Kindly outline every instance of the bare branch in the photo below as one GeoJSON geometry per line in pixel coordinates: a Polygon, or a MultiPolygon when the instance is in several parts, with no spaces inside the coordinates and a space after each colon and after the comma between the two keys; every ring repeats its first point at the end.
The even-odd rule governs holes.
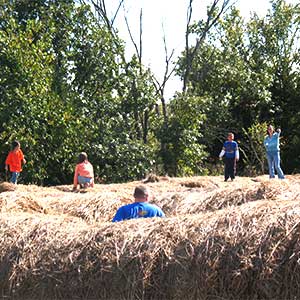
{"type": "Polygon", "coordinates": [[[168,55],[167,43],[166,42],[166,37],[165,32],[163,27],[163,32],[164,32],[163,36],[163,40],[165,53],[165,60],[166,66],[164,74],[164,78],[162,84],[162,86],[166,86],[165,85],[173,73],[174,73],[176,66],[174,65],[170,72],[169,70],[170,64],[173,56],[175,52],[175,51],[173,48],[170,55],[168,55]]]}
{"type": "Polygon", "coordinates": [[[106,11],[104,0],[90,0],[99,16],[105,23],[109,30],[112,30],[112,26],[111,23],[108,18],[106,11]]]}
{"type": "Polygon", "coordinates": [[[133,43],[137,56],[140,57],[139,49],[133,37],[129,24],[128,20],[126,15],[124,13],[124,17],[127,29],[128,32],[132,43],[133,43]]]}
{"type": "Polygon", "coordinates": [[[164,28],[162,23],[163,31],[163,39],[165,55],[165,69],[163,79],[160,83],[154,75],[151,76],[153,81],[153,84],[156,90],[156,95],[160,97],[160,101],[162,106],[162,111],[164,119],[165,124],[167,124],[168,119],[167,114],[167,110],[166,101],[164,95],[165,87],[167,82],[170,78],[173,73],[174,73],[176,67],[175,64],[171,70],[170,69],[170,65],[175,51],[173,48],[170,55],[168,53],[166,38],[164,28]]]}
{"type": "Polygon", "coordinates": [[[140,18],[139,37],[139,48],[133,37],[129,24],[128,19],[126,15],[125,8],[124,9],[124,17],[127,29],[128,32],[132,43],[133,43],[137,56],[139,60],[140,68],[142,67],[142,43],[143,25],[142,21],[143,15],[142,7],[140,10],[140,18]]]}
{"type": "Polygon", "coordinates": [[[120,9],[124,1],[125,0],[120,0],[118,7],[111,21],[112,27],[116,19],[120,9]]]}
{"type": "MultiPolygon", "coordinates": [[[[120,8],[122,5],[124,1],[125,0],[119,0],[119,3],[117,8],[111,20],[108,17],[107,11],[106,9],[105,0],[90,0],[95,9],[95,10],[100,18],[101,19],[102,19],[107,27],[110,31],[114,32],[114,30],[113,26],[119,12],[120,8]]],[[[87,0],[86,0],[87,2],[89,1],[87,0]]]]}
{"type": "MultiPolygon", "coordinates": [[[[186,47],[185,51],[186,61],[186,68],[183,81],[183,92],[186,91],[190,73],[191,69],[192,62],[194,58],[200,47],[204,42],[208,33],[211,29],[214,26],[221,16],[229,7],[230,0],[224,0],[219,11],[215,17],[213,13],[217,10],[220,0],[214,0],[210,7],[207,11],[207,18],[203,29],[200,36],[196,39],[196,44],[192,51],[190,52],[189,42],[190,26],[192,14],[192,6],[193,0],[190,0],[189,5],[187,11],[187,22],[185,38],[186,38],[186,47]]],[[[201,24],[199,20],[199,25],[201,24]]]]}
{"type": "Polygon", "coordinates": [[[140,41],[139,55],[140,53],[139,57],[139,62],[141,67],[142,61],[142,32],[143,34],[142,22],[143,12],[141,8],[140,13],[140,34],[139,39],[140,37],[139,43],[140,41]]]}
{"type": "MultiPolygon", "coordinates": [[[[192,15],[192,6],[193,0],[190,0],[189,5],[187,11],[187,28],[190,24],[192,15]]],[[[188,28],[187,29],[188,31],[188,28]]]]}

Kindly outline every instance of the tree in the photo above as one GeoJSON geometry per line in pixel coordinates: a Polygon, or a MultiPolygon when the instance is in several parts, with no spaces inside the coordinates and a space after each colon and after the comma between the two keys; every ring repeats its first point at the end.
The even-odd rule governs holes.
{"type": "Polygon", "coordinates": [[[199,130],[200,126],[205,122],[205,116],[199,113],[199,101],[196,97],[183,95],[177,95],[169,105],[169,119],[166,127],[162,126],[158,134],[160,139],[165,146],[165,148],[161,148],[160,155],[165,173],[171,176],[183,176],[199,174],[203,173],[202,161],[207,157],[204,147],[200,144],[199,140],[202,136],[199,130]]]}
{"type": "Polygon", "coordinates": [[[200,48],[204,43],[206,38],[210,31],[215,25],[218,20],[226,9],[230,1],[231,0],[223,0],[223,1],[219,10],[218,4],[222,2],[219,0],[214,0],[207,10],[207,19],[198,21],[195,25],[191,25],[192,12],[193,8],[193,0],[190,0],[187,12],[187,21],[185,39],[186,43],[185,48],[185,67],[183,75],[183,92],[185,93],[187,89],[189,82],[189,78],[193,61],[197,53],[200,48]],[[194,47],[190,47],[189,41],[191,33],[196,33],[197,35],[196,39],[196,43],[194,47]]]}
{"type": "MultiPolygon", "coordinates": [[[[123,61],[124,51],[123,43],[104,26],[100,26],[87,5],[75,5],[73,1],[42,1],[37,5],[28,6],[25,13],[18,2],[12,2],[1,11],[0,53],[1,69],[0,92],[3,100],[0,105],[0,114],[7,122],[1,127],[0,137],[4,143],[16,138],[20,139],[28,162],[22,174],[25,181],[43,184],[57,184],[71,181],[77,152],[87,151],[98,175],[110,181],[119,181],[143,177],[153,165],[154,160],[152,148],[144,143],[148,135],[149,127],[143,127],[142,136],[137,136],[135,131],[136,121],[133,111],[144,114],[145,110],[154,105],[153,97],[154,89],[149,85],[148,72],[140,72],[140,67],[134,60],[128,64],[123,61]],[[124,105],[126,101],[134,106],[124,105]]],[[[7,145],[3,152],[9,151],[7,145]]]]}
{"type": "Polygon", "coordinates": [[[266,135],[267,123],[255,123],[249,128],[243,129],[243,133],[245,137],[243,141],[239,147],[240,151],[243,155],[243,159],[245,164],[245,168],[244,173],[251,176],[260,175],[265,173],[266,156],[263,141],[266,135]]]}
{"type": "Polygon", "coordinates": [[[272,96],[272,100],[268,107],[264,110],[269,113],[264,116],[266,120],[274,121],[275,125],[282,127],[282,158],[287,172],[294,172],[299,170],[298,166],[300,156],[298,139],[299,119],[296,112],[300,110],[299,101],[299,68],[300,58],[299,53],[300,47],[299,42],[300,36],[299,27],[300,23],[299,14],[299,4],[294,5],[288,4],[282,0],[272,1],[272,9],[265,19],[263,24],[260,22],[260,30],[262,38],[260,45],[263,51],[263,58],[270,63],[269,69],[272,76],[272,84],[270,88],[270,92],[272,96]]]}
{"type": "MultiPolygon", "coordinates": [[[[296,112],[299,104],[295,100],[298,95],[297,88],[299,73],[299,47],[297,42],[299,38],[299,20],[297,13],[297,6],[288,5],[282,0],[272,1],[272,8],[266,17],[260,19],[255,14],[247,24],[241,17],[238,10],[233,7],[224,17],[219,19],[215,26],[216,30],[209,34],[205,42],[195,53],[189,74],[189,92],[196,96],[204,97],[211,100],[204,102],[200,112],[207,115],[207,121],[202,129],[206,138],[204,142],[212,155],[216,155],[219,144],[218,134],[225,130],[235,132],[237,138],[246,143],[248,129],[255,125],[266,121],[285,128],[282,141],[283,149],[293,149],[297,139],[293,138],[288,142],[289,138],[294,135],[294,131],[289,131],[291,120],[296,121],[292,124],[298,127],[295,114],[291,113],[291,106],[296,112]]],[[[186,54],[183,54],[178,63],[178,72],[183,78],[186,71],[186,54]]],[[[194,53],[195,48],[191,48],[190,52],[194,53]]],[[[250,157],[246,150],[245,155],[250,157]]]]}

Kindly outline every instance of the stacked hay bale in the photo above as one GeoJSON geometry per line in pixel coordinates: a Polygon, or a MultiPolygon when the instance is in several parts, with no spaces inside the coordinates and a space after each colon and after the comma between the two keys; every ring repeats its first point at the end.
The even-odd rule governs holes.
{"type": "MultiPolygon", "coordinates": [[[[154,200],[158,205],[163,204],[173,197],[173,205],[169,206],[168,218],[162,219],[142,219],[113,223],[106,217],[94,217],[97,211],[105,215],[112,215],[113,210],[107,207],[110,203],[114,210],[122,204],[120,186],[107,185],[98,195],[97,186],[92,194],[78,194],[55,190],[55,198],[51,199],[49,190],[44,192],[47,197],[44,206],[49,209],[50,213],[17,210],[13,211],[6,210],[1,213],[0,224],[0,292],[2,296],[17,299],[190,299],[294,299],[300,298],[300,251],[299,233],[300,227],[300,203],[297,195],[300,190],[297,181],[278,182],[250,181],[223,185],[216,178],[215,189],[199,183],[193,187],[182,184],[182,179],[174,180],[167,183],[151,183],[151,188],[157,192],[154,200]],[[285,199],[293,192],[290,200],[285,199]]],[[[124,200],[129,198],[133,185],[124,186],[124,200]]]]}
{"type": "Polygon", "coordinates": [[[15,191],[17,186],[14,184],[7,182],[4,182],[0,183],[0,193],[8,191],[15,191]]]}

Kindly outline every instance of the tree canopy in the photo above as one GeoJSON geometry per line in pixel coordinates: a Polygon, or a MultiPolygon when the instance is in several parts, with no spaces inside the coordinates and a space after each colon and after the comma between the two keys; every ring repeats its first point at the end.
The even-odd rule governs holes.
{"type": "Polygon", "coordinates": [[[124,43],[107,19],[96,17],[90,5],[71,0],[40,0],[28,1],[17,0],[3,2],[0,8],[0,142],[2,167],[13,140],[18,139],[28,162],[22,174],[22,181],[26,183],[49,184],[71,183],[78,152],[85,151],[94,167],[96,175],[107,182],[119,182],[142,178],[150,172],[175,176],[205,174],[211,170],[211,166],[228,131],[234,131],[243,151],[243,172],[264,172],[263,150],[257,136],[263,137],[265,123],[273,123],[282,127],[282,145],[284,165],[287,172],[298,172],[300,142],[298,131],[300,126],[299,53],[299,5],[291,5],[282,0],[274,0],[268,13],[263,19],[254,14],[249,21],[245,21],[235,7],[220,12],[216,6],[210,13],[214,21],[204,34],[205,23],[201,21],[188,25],[186,33],[196,35],[201,43],[188,45],[176,64],[176,73],[184,80],[184,89],[166,104],[163,95],[157,91],[157,84],[151,71],[141,64],[140,58],[135,55],[126,60],[124,43]],[[250,156],[255,149],[257,155],[250,156]]]}

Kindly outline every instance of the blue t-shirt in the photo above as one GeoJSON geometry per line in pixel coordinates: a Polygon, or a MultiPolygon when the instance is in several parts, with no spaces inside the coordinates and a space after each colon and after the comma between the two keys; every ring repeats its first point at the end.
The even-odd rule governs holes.
{"type": "Polygon", "coordinates": [[[237,142],[233,141],[225,141],[223,145],[223,149],[225,152],[225,157],[228,158],[235,158],[236,154],[236,152],[238,149],[238,147],[237,142]]]}
{"type": "Polygon", "coordinates": [[[125,205],[119,208],[116,213],[112,221],[115,222],[136,218],[160,217],[165,217],[165,215],[161,209],[155,205],[145,202],[136,202],[131,204],[125,205]]]}
{"type": "Polygon", "coordinates": [[[279,145],[279,139],[280,133],[274,132],[271,138],[269,135],[265,138],[264,143],[265,147],[267,152],[278,152],[280,150],[279,145]]]}

